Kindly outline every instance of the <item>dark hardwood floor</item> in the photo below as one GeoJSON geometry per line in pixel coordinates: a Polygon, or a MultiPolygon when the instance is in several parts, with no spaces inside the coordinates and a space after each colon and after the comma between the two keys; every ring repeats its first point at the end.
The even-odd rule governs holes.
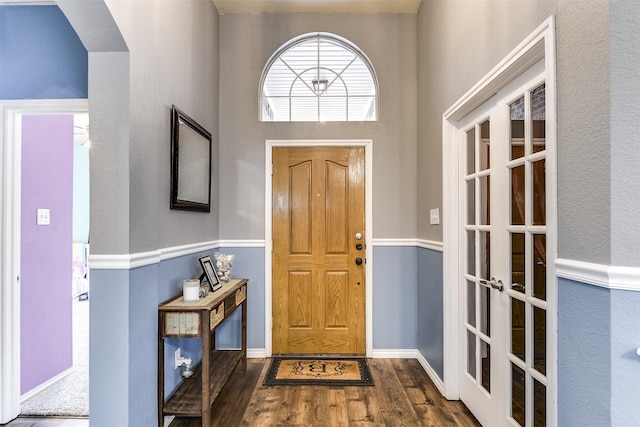
{"type": "MultiPolygon", "coordinates": [[[[330,386],[262,386],[263,379],[269,366],[269,359],[248,359],[246,372],[239,370],[230,379],[213,406],[211,426],[387,426],[461,426],[468,427],[480,425],[461,402],[444,399],[416,359],[368,359],[375,386],[350,387],[330,386]]],[[[200,419],[174,419],[170,427],[200,427],[200,419]]]]}
{"type": "MultiPolygon", "coordinates": [[[[445,426],[459,426],[468,427],[480,425],[461,402],[444,399],[418,362],[413,359],[368,359],[369,365],[375,383],[374,387],[302,386],[263,386],[262,382],[269,366],[269,359],[248,359],[246,373],[238,368],[213,405],[211,427],[260,426],[321,426],[325,427],[348,426],[407,426],[411,427],[426,426],[440,427],[445,426]]],[[[9,423],[9,427],[77,427],[88,426],[89,420],[72,420],[44,418],[19,418],[9,423]]],[[[200,427],[200,419],[174,419],[170,427],[200,427]]]]}

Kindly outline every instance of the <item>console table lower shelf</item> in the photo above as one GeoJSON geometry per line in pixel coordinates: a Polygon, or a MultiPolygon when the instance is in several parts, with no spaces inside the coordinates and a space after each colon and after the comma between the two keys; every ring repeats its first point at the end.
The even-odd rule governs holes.
{"type": "MultiPolygon", "coordinates": [[[[202,366],[200,363],[194,370],[193,376],[182,383],[165,402],[163,406],[163,415],[171,415],[187,417],[201,417],[202,413],[202,366]]],[[[243,360],[244,356],[242,351],[213,351],[210,356],[211,364],[217,369],[211,369],[209,378],[210,390],[209,394],[210,398],[210,406],[217,397],[224,385],[235,369],[243,360]]]]}

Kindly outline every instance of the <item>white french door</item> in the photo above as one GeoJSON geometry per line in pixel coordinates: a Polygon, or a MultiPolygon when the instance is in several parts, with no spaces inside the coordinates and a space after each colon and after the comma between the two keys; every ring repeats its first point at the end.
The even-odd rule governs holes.
{"type": "Polygon", "coordinates": [[[460,397],[483,425],[500,426],[545,426],[547,418],[548,381],[547,372],[548,353],[555,350],[554,335],[547,330],[548,319],[555,315],[554,299],[546,296],[555,293],[555,281],[547,264],[547,212],[552,204],[548,203],[547,180],[546,109],[544,61],[540,61],[459,122],[459,232],[462,254],[458,284],[460,323],[460,397]]]}

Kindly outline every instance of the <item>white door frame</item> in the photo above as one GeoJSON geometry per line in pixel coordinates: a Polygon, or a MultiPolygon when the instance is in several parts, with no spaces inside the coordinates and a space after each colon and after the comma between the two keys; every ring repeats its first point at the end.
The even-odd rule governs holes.
{"type": "MultiPolygon", "coordinates": [[[[443,227],[443,259],[444,349],[444,396],[448,399],[458,399],[460,380],[459,363],[462,349],[458,340],[461,314],[458,303],[458,285],[459,269],[464,259],[459,246],[459,175],[458,122],[502,88],[541,59],[545,61],[546,100],[547,168],[552,172],[546,183],[550,201],[548,205],[547,233],[547,277],[556,282],[554,264],[557,257],[556,170],[556,150],[557,146],[555,20],[553,16],[547,19],[495,67],[443,114],[443,208],[445,213],[443,227]]],[[[547,341],[550,347],[547,362],[547,377],[551,380],[547,390],[547,419],[557,420],[557,289],[547,295],[551,314],[547,326],[547,341]]]]}
{"type": "Polygon", "coordinates": [[[266,140],[265,189],[266,198],[265,203],[265,354],[266,358],[272,356],[272,193],[272,152],[274,147],[309,147],[334,146],[365,147],[365,284],[365,323],[366,356],[371,358],[373,353],[372,336],[373,332],[372,325],[372,303],[373,299],[372,286],[373,251],[372,240],[373,236],[372,229],[372,183],[373,165],[372,156],[373,140],[306,140],[297,139],[293,140],[266,140]]]}
{"type": "Polygon", "coordinates": [[[70,99],[68,100],[0,100],[0,151],[0,162],[2,173],[0,177],[0,193],[2,197],[0,208],[0,270],[2,274],[0,278],[0,349],[0,423],[6,423],[17,417],[20,412],[20,289],[19,284],[20,262],[21,190],[21,126],[23,115],[88,113],[88,99],[70,99]]]}

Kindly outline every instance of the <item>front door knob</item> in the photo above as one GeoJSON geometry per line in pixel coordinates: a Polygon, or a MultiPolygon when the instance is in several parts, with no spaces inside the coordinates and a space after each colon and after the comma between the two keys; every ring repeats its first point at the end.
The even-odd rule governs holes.
{"type": "Polygon", "coordinates": [[[355,262],[356,262],[357,265],[361,265],[363,261],[362,258],[356,258],[355,262]]]}

